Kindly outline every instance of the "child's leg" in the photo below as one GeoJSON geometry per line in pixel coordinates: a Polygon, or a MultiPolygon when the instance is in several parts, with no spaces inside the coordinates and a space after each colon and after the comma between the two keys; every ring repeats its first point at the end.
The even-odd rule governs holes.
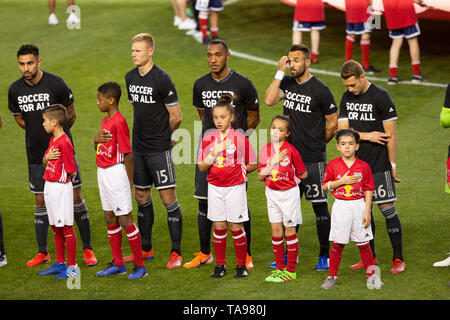
{"type": "Polygon", "coordinates": [[[117,266],[122,267],[124,263],[123,261],[122,248],[122,230],[120,224],[118,223],[118,219],[112,211],[104,211],[107,226],[107,230],[113,258],[114,262],[117,266]]]}
{"type": "Polygon", "coordinates": [[[76,252],[77,240],[76,235],[74,231],[73,225],[67,226],[69,225],[65,225],[62,229],[64,235],[66,247],[67,249],[67,265],[70,266],[75,266],[76,264],[76,252]]]}
{"type": "Polygon", "coordinates": [[[345,42],[345,57],[346,61],[348,61],[352,59],[353,47],[354,47],[355,39],[355,35],[349,34],[347,34],[345,42]]]}
{"type": "Polygon", "coordinates": [[[394,38],[393,40],[392,38],[392,43],[390,48],[389,59],[389,65],[390,77],[396,77],[398,76],[397,72],[398,68],[398,63],[400,51],[401,47],[403,43],[403,38],[394,38]]]}
{"type": "Polygon", "coordinates": [[[408,42],[411,60],[414,75],[419,75],[421,74],[420,67],[421,66],[420,61],[420,50],[419,46],[418,37],[417,37],[412,38],[407,40],[408,42]]]}
{"type": "Polygon", "coordinates": [[[370,66],[370,33],[366,33],[361,36],[360,45],[362,57],[362,66],[366,69],[368,69],[370,66]]]}
{"type": "Polygon", "coordinates": [[[318,59],[319,54],[320,36],[320,31],[318,30],[311,30],[311,36],[310,34],[311,40],[311,63],[316,63],[318,59]]]}
{"type": "Polygon", "coordinates": [[[202,37],[205,38],[207,37],[208,27],[208,23],[209,11],[200,10],[199,12],[199,16],[198,20],[200,28],[200,30],[202,33],[202,37]]]}
{"type": "Polygon", "coordinates": [[[299,247],[298,246],[298,239],[296,231],[296,227],[287,227],[285,228],[285,232],[287,251],[287,261],[286,270],[290,272],[295,272],[296,268],[299,247]]]}
{"type": "Polygon", "coordinates": [[[283,230],[283,226],[281,222],[279,223],[271,223],[272,235],[272,241],[273,249],[276,265],[278,270],[284,270],[285,265],[284,258],[284,251],[283,230]]]}
{"type": "Polygon", "coordinates": [[[243,266],[247,265],[246,264],[247,244],[247,240],[245,232],[243,228],[243,224],[241,223],[230,223],[230,231],[232,235],[233,239],[236,256],[237,260],[236,265],[243,266]]]}
{"type": "Polygon", "coordinates": [[[225,221],[214,221],[213,226],[214,224],[213,239],[213,245],[216,257],[216,264],[219,265],[225,265],[226,263],[225,254],[226,254],[227,232],[227,222],[225,221]]]}
{"type": "Polygon", "coordinates": [[[302,32],[300,31],[294,30],[292,34],[292,45],[301,44],[302,42],[302,32]]]}
{"type": "Polygon", "coordinates": [[[119,217],[120,224],[124,229],[127,235],[129,244],[133,254],[135,264],[142,267],[145,267],[143,260],[142,253],[142,246],[140,233],[133,220],[131,213],[119,217]]]}
{"type": "Polygon", "coordinates": [[[55,242],[56,259],[55,263],[65,263],[65,241],[62,227],[56,227],[53,225],[51,225],[52,230],[53,230],[55,242]]]}
{"type": "Polygon", "coordinates": [[[338,270],[342,256],[342,252],[345,244],[341,244],[333,242],[332,247],[330,252],[329,265],[329,276],[333,277],[337,277],[338,271],[338,270]]]}
{"type": "Polygon", "coordinates": [[[361,259],[363,263],[366,270],[366,276],[370,276],[374,273],[374,269],[368,270],[368,267],[374,265],[372,253],[369,242],[364,242],[362,243],[357,243],[358,248],[360,253],[361,259]],[[369,275],[368,271],[369,272],[371,273],[369,275]]]}
{"type": "Polygon", "coordinates": [[[209,17],[211,34],[212,37],[218,37],[219,26],[218,22],[219,18],[219,13],[216,11],[211,10],[210,13],[209,17]]]}

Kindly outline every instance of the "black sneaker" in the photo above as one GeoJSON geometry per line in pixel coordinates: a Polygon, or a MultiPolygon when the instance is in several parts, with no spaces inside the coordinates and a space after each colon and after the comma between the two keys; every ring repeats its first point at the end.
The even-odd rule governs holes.
{"type": "Polygon", "coordinates": [[[401,81],[402,80],[398,77],[392,77],[388,78],[388,82],[387,80],[388,85],[395,85],[401,81]]]}
{"type": "Polygon", "coordinates": [[[248,277],[248,271],[245,265],[239,265],[237,266],[236,267],[236,273],[234,277],[237,278],[243,278],[248,277]]]}
{"type": "Polygon", "coordinates": [[[422,83],[425,79],[425,77],[421,74],[419,75],[412,75],[411,80],[412,83],[422,83]]]}
{"type": "Polygon", "coordinates": [[[224,265],[217,265],[214,270],[210,277],[213,278],[220,278],[225,276],[226,274],[226,266],[224,265]]]}
{"type": "Polygon", "coordinates": [[[371,65],[370,64],[368,68],[363,68],[364,72],[367,74],[373,75],[373,74],[381,72],[381,71],[377,69],[371,65]]]}
{"type": "Polygon", "coordinates": [[[207,37],[204,37],[202,40],[202,44],[204,45],[208,45],[211,41],[211,39],[207,37]]]}

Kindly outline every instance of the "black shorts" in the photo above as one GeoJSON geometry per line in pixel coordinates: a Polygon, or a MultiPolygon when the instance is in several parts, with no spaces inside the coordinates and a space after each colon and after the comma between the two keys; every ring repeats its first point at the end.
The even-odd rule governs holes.
{"type": "MultiPolygon", "coordinates": [[[[29,184],[31,192],[37,194],[42,194],[44,191],[44,187],[45,181],[43,178],[45,172],[45,168],[42,163],[28,163],[29,184]]],[[[70,178],[72,182],[74,188],[81,187],[82,183],[79,163],[75,154],[74,156],[75,162],[77,170],[77,175],[70,178]]]]}
{"type": "Polygon", "coordinates": [[[135,188],[144,189],[151,188],[154,184],[156,189],[164,189],[176,187],[176,180],[173,160],[171,150],[168,150],[163,152],[149,155],[144,155],[133,152],[134,172],[133,181],[135,188]]]}
{"type": "Polygon", "coordinates": [[[195,188],[194,197],[198,199],[200,199],[207,200],[208,188],[208,184],[207,179],[208,171],[203,172],[199,170],[198,165],[196,165],[195,178],[195,188]]]}
{"type": "Polygon", "coordinates": [[[305,198],[307,202],[317,203],[318,202],[327,202],[327,192],[322,189],[322,182],[324,177],[326,166],[326,162],[318,162],[316,163],[305,163],[305,167],[307,170],[308,176],[305,180],[304,178],[299,185],[301,195],[305,194],[305,198]]]}
{"type": "Polygon", "coordinates": [[[391,170],[388,170],[384,172],[379,172],[373,173],[373,176],[375,189],[372,193],[372,203],[377,204],[382,203],[386,203],[396,201],[396,192],[395,187],[394,180],[391,173],[391,170]]]}

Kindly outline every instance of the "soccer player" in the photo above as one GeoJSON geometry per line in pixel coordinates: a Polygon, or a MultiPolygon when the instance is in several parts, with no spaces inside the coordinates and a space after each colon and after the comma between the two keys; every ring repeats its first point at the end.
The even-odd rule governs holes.
{"type": "MultiPolygon", "coordinates": [[[[167,210],[167,218],[172,245],[170,258],[166,268],[175,268],[181,266],[182,213],[177,200],[175,188],[176,180],[174,166],[171,153],[172,145],[171,136],[173,131],[177,129],[182,120],[182,115],[175,86],[169,75],[153,62],[155,44],[153,36],[147,33],[141,33],[133,37],[131,41],[132,60],[136,67],[126,74],[125,79],[128,95],[128,100],[132,103],[134,111],[133,134],[132,143],[134,170],[133,181],[135,189],[135,196],[138,206],[138,223],[142,240],[142,246],[144,259],[152,259],[154,255],[152,248],[152,231],[154,219],[154,212],[151,194],[152,184],[159,191],[159,195],[167,210]]],[[[131,255],[123,260],[131,261],[135,258],[131,255]]]]}
{"type": "MultiPolygon", "coordinates": [[[[397,143],[396,122],[398,117],[394,103],[386,90],[368,81],[361,66],[358,62],[351,60],[343,64],[341,75],[342,81],[348,90],[343,94],[340,105],[338,128],[343,129],[351,128],[358,132],[361,139],[359,148],[356,153],[358,158],[368,163],[372,171],[375,185],[372,203],[377,204],[386,221],[386,226],[393,249],[393,264],[390,273],[403,273],[406,267],[403,257],[402,248],[402,226],[394,202],[396,198],[395,183],[400,182],[397,176],[396,160],[397,156],[397,143]]],[[[371,250],[376,260],[374,242],[372,238],[371,242],[371,250]]],[[[361,261],[350,268],[354,269],[361,269],[362,265],[361,261]]],[[[374,219],[372,219],[372,233],[375,229],[374,219]]]]}
{"type": "Polygon", "coordinates": [[[302,44],[302,32],[310,32],[311,44],[311,63],[317,63],[318,61],[320,41],[320,30],[324,30],[326,28],[325,19],[324,8],[322,0],[297,0],[295,8],[292,38],[292,45],[302,44]]]}
{"type": "Polygon", "coordinates": [[[97,102],[99,110],[108,114],[102,121],[100,132],[93,138],[96,152],[96,161],[98,166],[97,175],[100,196],[107,226],[108,236],[113,256],[113,260],[106,269],[95,274],[99,276],[105,276],[126,273],[122,252],[122,226],[125,231],[134,257],[135,268],[127,279],[136,279],[144,277],[148,274],[145,267],[142,256],[142,247],[140,234],[135,224],[131,213],[132,209],[131,190],[133,169],[132,150],[130,142],[129,129],[125,119],[119,110],[119,103],[121,95],[120,85],[114,82],[103,83],[98,89],[97,102]]]}
{"type": "MultiPolygon", "coordinates": [[[[73,93],[61,77],[39,69],[43,60],[39,56],[39,49],[35,45],[27,44],[20,47],[17,53],[17,64],[22,75],[20,79],[11,84],[8,94],[8,106],[18,125],[25,130],[25,135],[30,189],[35,195],[35,230],[39,253],[31,260],[27,262],[26,266],[35,266],[50,261],[50,257],[47,246],[48,230],[49,223],[43,194],[44,188],[44,181],[42,177],[46,168],[42,165],[42,158],[47,147],[51,136],[44,129],[42,125],[42,112],[44,108],[52,104],[62,104],[67,110],[67,122],[63,127],[68,137],[72,140],[70,130],[76,119],[73,93]]],[[[78,167],[77,176],[71,177],[74,191],[74,217],[80,233],[84,251],[84,260],[87,265],[96,265],[97,261],[90,242],[90,222],[87,207],[81,191],[82,181],[77,159],[75,155],[75,161],[78,167]]]]}
{"type": "Polygon", "coordinates": [[[372,194],[374,187],[373,177],[369,165],[355,156],[359,146],[359,134],[349,129],[344,129],[336,133],[337,149],[341,153],[341,157],[334,159],[328,164],[324,178],[322,188],[332,193],[336,198],[332,209],[330,239],[333,243],[330,255],[330,262],[329,275],[324,282],[321,287],[327,289],[337,285],[338,271],[344,247],[350,240],[356,242],[366,271],[368,289],[380,289],[383,284],[376,274],[373,265],[373,258],[369,242],[373,237],[370,227],[372,194]]]}
{"type": "Polygon", "coordinates": [[[226,254],[227,232],[228,225],[233,239],[236,256],[236,269],[235,278],[243,278],[248,276],[246,265],[247,239],[242,223],[248,219],[248,214],[246,188],[247,174],[257,169],[256,156],[247,138],[240,132],[232,128],[231,124],[234,120],[231,94],[224,93],[212,110],[214,123],[217,129],[211,131],[203,136],[198,156],[198,166],[201,172],[208,171],[208,219],[214,222],[214,248],[217,264],[210,278],[220,278],[226,275],[226,254]]]}
{"type": "Polygon", "coordinates": [[[44,196],[48,214],[49,223],[54,233],[55,242],[56,260],[49,268],[38,272],[39,275],[56,275],[54,279],[62,279],[78,275],[79,271],[76,262],[76,252],[77,240],[73,225],[74,212],[73,203],[73,186],[70,177],[76,174],[77,168],[75,162],[73,146],[69,138],[64,131],[63,127],[67,120],[66,115],[66,108],[61,105],[57,104],[48,106],[42,113],[43,122],[43,126],[46,132],[53,135],[50,140],[48,148],[43,157],[43,164],[45,167],[45,172],[43,178],[45,180],[44,189],[44,196]],[[65,263],[65,251],[67,251],[67,266],[65,263]]]}
{"type": "MultiPolygon", "coordinates": [[[[209,66],[211,71],[198,79],[196,81],[193,88],[193,104],[196,108],[203,125],[202,130],[202,137],[209,129],[215,129],[212,114],[212,108],[220,97],[223,92],[229,93],[233,95],[234,117],[233,128],[249,136],[257,126],[260,120],[259,111],[259,101],[257,92],[251,81],[243,75],[229,68],[227,64],[230,54],[227,43],[219,38],[211,41],[207,47],[207,57],[209,66]]],[[[198,227],[200,242],[200,251],[193,260],[183,265],[187,268],[198,267],[200,264],[212,262],[212,256],[210,250],[211,231],[212,223],[207,217],[207,172],[201,172],[196,165],[195,184],[195,192],[194,197],[198,199],[198,227]]],[[[244,227],[247,237],[247,260],[246,265],[248,269],[253,268],[250,245],[251,239],[251,218],[249,212],[249,220],[244,223],[244,227]]]]}
{"type": "MultiPolygon", "coordinates": [[[[55,13],[56,0],[48,0],[48,5],[50,14],[48,20],[48,24],[51,25],[57,25],[59,22],[55,13]]],[[[80,19],[74,12],[70,12],[68,17],[67,18],[67,22],[71,24],[75,24],[80,23],[80,19]]],[[[67,0],[67,7],[74,5],[74,0],[67,0]]]]}
{"type": "Polygon", "coordinates": [[[386,23],[389,30],[389,36],[392,40],[389,56],[389,71],[390,75],[388,79],[388,84],[393,85],[397,84],[401,80],[398,76],[398,63],[401,47],[403,43],[403,38],[407,39],[411,61],[413,74],[410,80],[414,83],[420,83],[425,79],[421,73],[420,51],[418,37],[421,34],[414,6],[414,2],[422,6],[426,6],[423,0],[383,0],[384,12],[386,23]]]}
{"type": "Polygon", "coordinates": [[[300,182],[301,195],[305,194],[306,201],[311,202],[316,216],[316,224],[320,247],[318,263],[315,270],[324,270],[328,268],[330,217],[328,209],[326,192],[322,190],[322,180],[326,165],[326,144],[332,139],[337,126],[338,110],[333,96],[327,85],[310,73],[308,69],[311,63],[311,56],[310,51],[305,45],[293,45],[290,50],[289,54],[280,58],[277,72],[274,79],[266,91],[265,96],[265,103],[271,107],[284,98],[283,113],[291,118],[292,124],[291,144],[300,152],[309,176],[300,182]],[[284,76],[288,62],[291,76],[284,76]]]}
{"type": "Polygon", "coordinates": [[[361,37],[360,41],[360,45],[362,57],[362,63],[364,70],[367,74],[373,74],[380,71],[370,65],[370,40],[371,26],[369,22],[371,8],[373,0],[345,0],[346,18],[346,32],[347,34],[345,44],[345,59],[347,61],[352,59],[353,49],[357,34],[361,37]]]}
{"type": "Polygon", "coordinates": [[[296,231],[296,226],[302,223],[301,206],[301,200],[297,185],[308,175],[300,154],[286,139],[291,135],[291,120],[286,116],[279,115],[273,118],[270,130],[271,142],[263,147],[260,152],[258,171],[258,178],[266,184],[266,195],[269,221],[271,225],[273,251],[275,256],[276,268],[265,280],[271,282],[284,282],[297,279],[296,268],[298,253],[298,239],[296,231]],[[284,253],[283,231],[285,236],[287,251],[287,261],[285,269],[284,253]]]}
{"type": "Polygon", "coordinates": [[[207,35],[208,31],[208,21],[210,24],[210,28],[212,40],[216,39],[218,39],[219,23],[219,12],[224,10],[222,0],[197,0],[196,2],[195,9],[199,11],[198,17],[198,21],[202,35],[202,41],[204,45],[207,45],[211,40],[207,35]]]}

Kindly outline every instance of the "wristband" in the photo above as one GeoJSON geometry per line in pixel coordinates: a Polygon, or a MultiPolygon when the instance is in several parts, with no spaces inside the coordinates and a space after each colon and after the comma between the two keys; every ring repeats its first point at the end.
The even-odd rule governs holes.
{"type": "Polygon", "coordinates": [[[327,184],[327,187],[330,192],[334,190],[331,189],[331,182],[330,180],[327,184]]]}
{"type": "Polygon", "coordinates": [[[284,76],[285,72],[280,70],[278,70],[274,78],[278,80],[282,80],[284,76]]]}
{"type": "Polygon", "coordinates": [[[394,162],[389,163],[391,164],[392,169],[396,169],[396,163],[394,162]]]}

